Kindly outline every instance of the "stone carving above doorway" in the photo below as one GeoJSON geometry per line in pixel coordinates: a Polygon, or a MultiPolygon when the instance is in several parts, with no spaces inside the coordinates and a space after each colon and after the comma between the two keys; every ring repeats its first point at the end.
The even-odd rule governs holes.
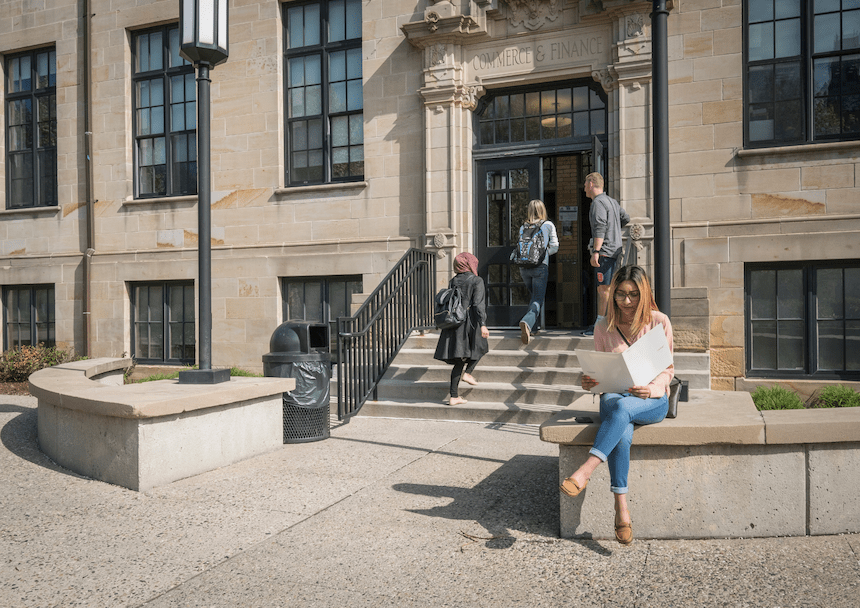
{"type": "Polygon", "coordinates": [[[505,0],[511,13],[508,17],[511,26],[517,26],[521,24],[527,29],[531,31],[539,29],[548,21],[554,21],[558,18],[559,14],[558,0],[505,0]]]}

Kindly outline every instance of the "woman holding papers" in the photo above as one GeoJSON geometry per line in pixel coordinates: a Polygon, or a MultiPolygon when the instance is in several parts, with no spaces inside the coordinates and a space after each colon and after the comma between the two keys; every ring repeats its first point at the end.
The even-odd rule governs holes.
{"type": "MultiPolygon", "coordinates": [[[[631,446],[634,426],[661,422],[667,414],[669,385],[674,375],[674,366],[670,365],[648,384],[643,386],[633,386],[623,393],[602,393],[600,400],[601,425],[587,461],[561,484],[561,491],[570,496],[577,496],[586,486],[591,475],[600,463],[607,462],[609,467],[611,488],[615,498],[615,536],[619,543],[628,544],[633,538],[631,520],[626,499],[631,446]]],[[[610,288],[614,305],[609,307],[606,317],[595,325],[594,338],[596,350],[607,352],[623,352],[651,329],[659,325],[663,327],[669,347],[673,350],[672,328],[668,317],[657,309],[646,273],[636,265],[620,268],[613,278],[610,288]]],[[[589,390],[599,385],[592,377],[582,375],[582,388],[589,390]]]]}

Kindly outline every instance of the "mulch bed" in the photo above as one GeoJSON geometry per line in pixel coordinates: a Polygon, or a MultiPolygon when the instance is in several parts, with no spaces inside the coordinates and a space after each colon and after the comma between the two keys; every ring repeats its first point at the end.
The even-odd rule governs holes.
{"type": "Polygon", "coordinates": [[[20,382],[18,383],[0,383],[0,395],[30,395],[28,382],[20,382]]]}

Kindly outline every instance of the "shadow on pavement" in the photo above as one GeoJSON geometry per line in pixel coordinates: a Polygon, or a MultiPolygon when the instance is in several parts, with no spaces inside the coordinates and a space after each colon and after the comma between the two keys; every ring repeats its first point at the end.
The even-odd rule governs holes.
{"type": "MultiPolygon", "coordinates": [[[[554,457],[518,455],[506,462],[487,477],[471,488],[407,483],[396,484],[391,487],[396,491],[432,497],[453,499],[448,505],[423,509],[410,509],[411,512],[433,517],[476,522],[489,532],[488,537],[462,534],[473,541],[485,541],[485,546],[490,549],[508,549],[518,540],[510,531],[516,531],[539,536],[559,542],[569,542],[559,539],[559,526],[558,459],[554,457]]],[[[610,555],[611,551],[588,539],[569,539],[601,555],[610,555]]]]}
{"type": "Polygon", "coordinates": [[[18,413],[19,415],[8,421],[0,430],[0,443],[11,453],[18,457],[37,465],[53,471],[81,479],[88,479],[56,464],[40,450],[37,438],[37,408],[22,406],[6,402],[5,403],[0,395],[0,414],[18,413]]]}

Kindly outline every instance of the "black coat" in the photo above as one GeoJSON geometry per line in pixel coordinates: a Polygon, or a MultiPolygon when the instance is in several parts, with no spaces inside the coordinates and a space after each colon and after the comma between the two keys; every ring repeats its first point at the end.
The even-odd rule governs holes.
{"type": "Polygon", "coordinates": [[[459,288],[465,301],[469,307],[469,312],[466,322],[455,328],[442,330],[433,358],[451,363],[461,359],[478,360],[489,351],[487,339],[481,336],[481,327],[486,324],[486,304],[484,281],[470,272],[464,272],[456,275],[451,281],[451,285],[459,288]]]}

